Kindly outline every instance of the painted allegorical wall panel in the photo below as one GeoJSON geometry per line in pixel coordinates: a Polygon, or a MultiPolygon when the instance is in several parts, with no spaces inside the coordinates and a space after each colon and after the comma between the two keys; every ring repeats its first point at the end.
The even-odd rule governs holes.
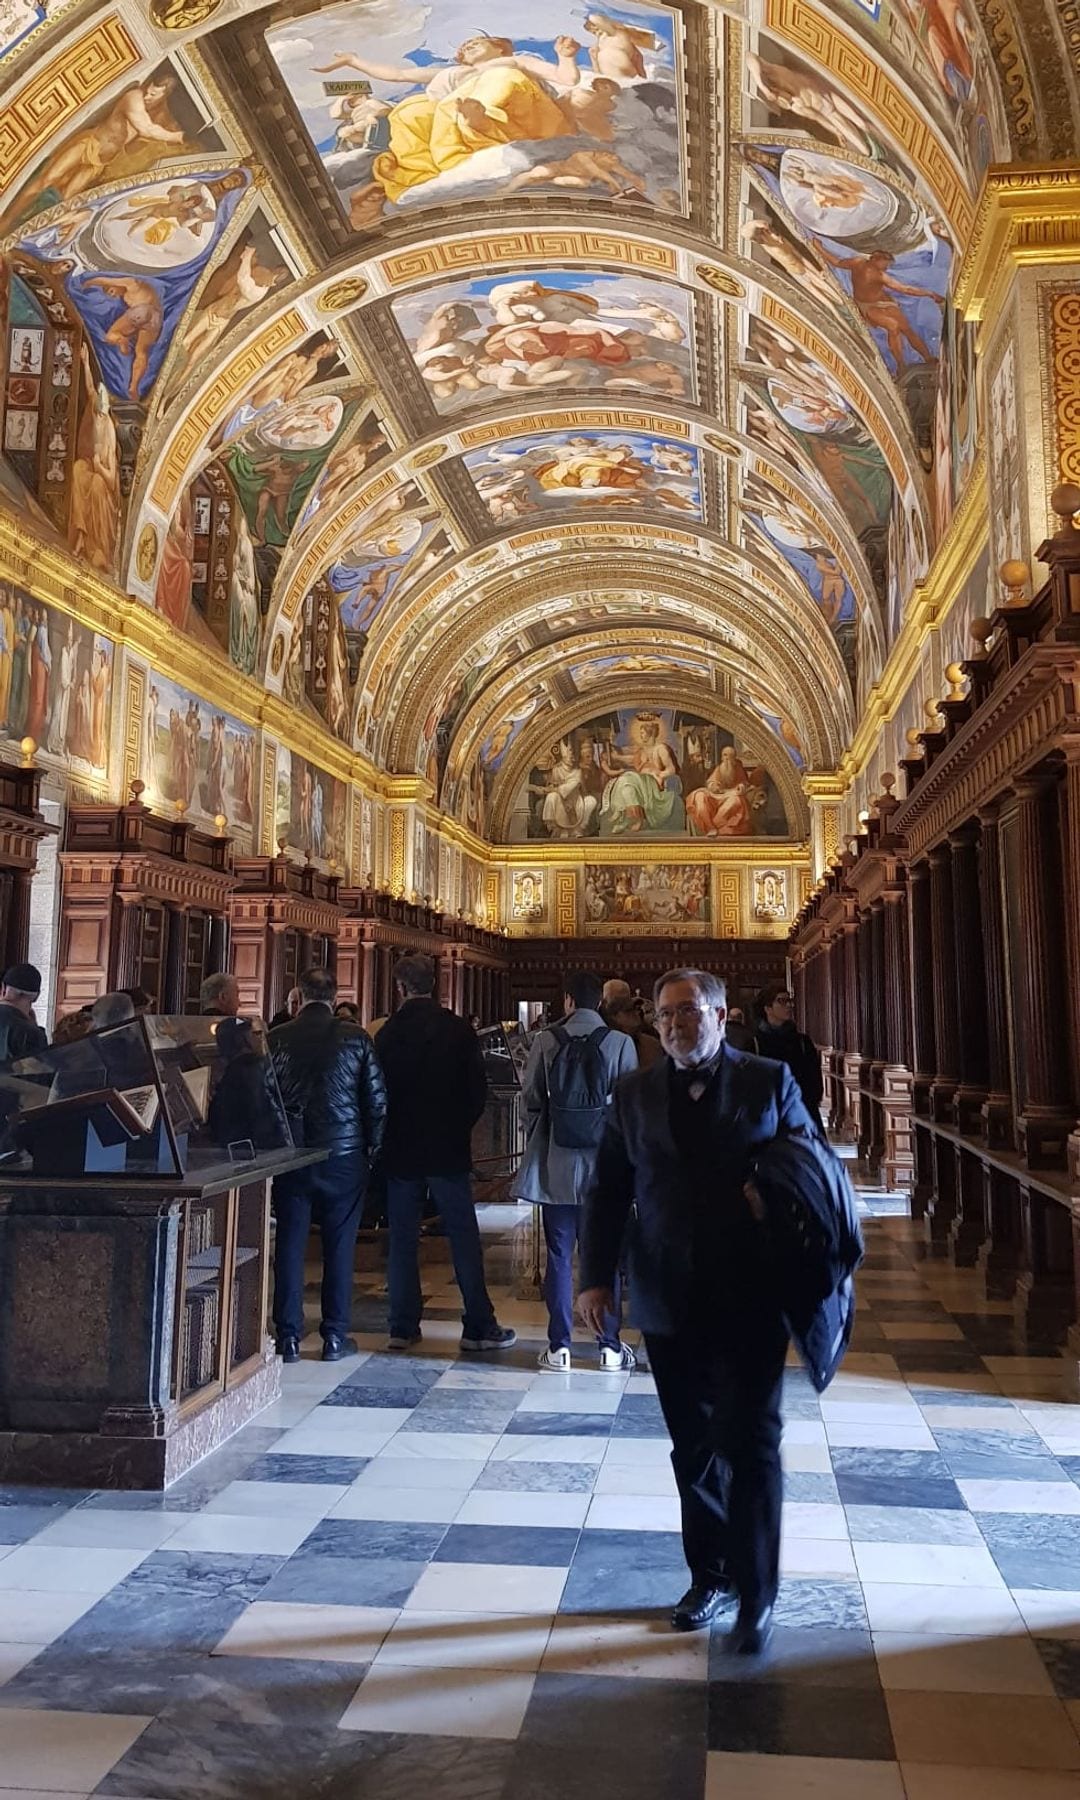
{"type": "Polygon", "coordinates": [[[583,890],[583,927],[586,934],[608,934],[614,929],[646,929],[658,931],[677,926],[681,934],[706,933],[711,925],[710,871],[707,865],[666,863],[624,865],[606,864],[585,864],[583,890]]]}
{"type": "Polygon", "coordinates": [[[348,791],[345,783],[313,765],[307,759],[283,746],[278,747],[276,787],[276,837],[285,837],[290,848],[302,853],[307,860],[325,867],[332,862],[344,873],[347,853],[347,811],[348,791]]]}
{"type": "Polygon", "coordinates": [[[157,812],[181,811],[184,817],[214,830],[218,816],[224,817],[227,831],[242,847],[251,848],[256,818],[255,775],[255,731],[153,668],[148,671],[143,721],[142,778],[146,787],[144,798],[157,812]]]}
{"type": "Polygon", "coordinates": [[[623,708],[604,713],[561,735],[532,768],[516,794],[508,837],[565,840],[589,838],[785,836],[790,832],[783,801],[767,768],[748,767],[732,733],[692,713],[666,708],[654,711],[623,708]]]}
{"type": "Polygon", "coordinates": [[[111,640],[36,598],[24,589],[0,580],[0,737],[18,745],[25,736],[33,739],[41,761],[54,761],[76,772],[102,777],[108,768],[113,687],[114,647],[111,640]]]}

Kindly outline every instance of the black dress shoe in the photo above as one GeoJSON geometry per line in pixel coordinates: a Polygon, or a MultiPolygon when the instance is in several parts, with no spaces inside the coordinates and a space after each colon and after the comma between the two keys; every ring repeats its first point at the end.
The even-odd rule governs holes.
{"type": "Polygon", "coordinates": [[[335,1332],[325,1334],[321,1359],[325,1362],[334,1362],[358,1354],[358,1344],[351,1338],[335,1332]]]}
{"type": "Polygon", "coordinates": [[[286,1334],[276,1337],[276,1352],[284,1364],[294,1364],[300,1362],[300,1347],[299,1340],[296,1336],[286,1334]]]}
{"type": "Polygon", "coordinates": [[[729,1634],[727,1642],[729,1651],[734,1655],[755,1656],[763,1653],[771,1639],[773,1610],[771,1606],[749,1608],[741,1605],[734,1626],[729,1634]]]}
{"type": "Polygon", "coordinates": [[[702,1629],[708,1625],[722,1606],[727,1595],[726,1587],[709,1582],[694,1582],[679,1601],[671,1616],[672,1628],[678,1631],[690,1631],[702,1629]]]}

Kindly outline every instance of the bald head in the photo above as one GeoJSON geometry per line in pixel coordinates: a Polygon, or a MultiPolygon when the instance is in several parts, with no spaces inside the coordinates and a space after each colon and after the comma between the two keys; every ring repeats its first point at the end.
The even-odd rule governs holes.
{"type": "Polygon", "coordinates": [[[613,1012],[619,1012],[631,1006],[633,997],[631,987],[624,979],[609,979],[603,983],[603,1004],[606,1009],[613,1012]]]}

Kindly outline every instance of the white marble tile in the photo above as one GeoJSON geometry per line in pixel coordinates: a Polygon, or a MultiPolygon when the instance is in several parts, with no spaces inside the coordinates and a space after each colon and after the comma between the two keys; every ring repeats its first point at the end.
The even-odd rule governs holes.
{"type": "Polygon", "coordinates": [[[613,1463],[606,1459],[598,1468],[594,1490],[596,1494],[652,1495],[663,1498],[672,1498],[678,1496],[674,1475],[669,1462],[666,1468],[662,1463],[652,1463],[645,1467],[637,1467],[631,1464],[613,1463]]]}
{"type": "Polygon", "coordinates": [[[2,1708],[0,1712],[0,1768],[4,1779],[18,1790],[32,1787],[50,1792],[81,1795],[94,1790],[152,1721],[148,1718],[128,1715],[2,1708]]]}
{"type": "Polygon", "coordinates": [[[449,1523],[455,1519],[469,1494],[466,1488],[383,1487],[376,1484],[362,1485],[360,1477],[331,1508],[327,1516],[333,1518],[420,1523],[449,1523]]]}
{"type": "MultiPolygon", "coordinates": [[[[273,1446],[273,1454],[296,1455],[311,1457],[348,1457],[370,1459],[379,1455],[390,1442],[397,1442],[392,1432],[367,1433],[349,1432],[332,1427],[328,1430],[305,1423],[281,1437],[273,1446]]],[[[341,1412],[347,1414],[350,1409],[341,1408],[341,1412]]]]}
{"type": "Polygon", "coordinates": [[[928,1427],[920,1421],[914,1424],[878,1424],[870,1421],[856,1424],[848,1422],[834,1423],[830,1421],[826,1427],[829,1446],[834,1447],[869,1448],[934,1452],[937,1448],[936,1442],[928,1427]]]}
{"type": "Polygon", "coordinates": [[[514,1490],[480,1490],[465,1496],[454,1518],[455,1524],[504,1525],[575,1529],[584,1525],[590,1505],[590,1496],[586,1493],[533,1492],[514,1490]]]}
{"type": "Polygon", "coordinates": [[[378,1456],[363,1469],[353,1485],[355,1492],[370,1488],[401,1488],[466,1491],[474,1485],[484,1466],[484,1459],[468,1461],[458,1459],[378,1456]]]}
{"type": "Polygon", "coordinates": [[[0,1590],[17,1590],[31,1592],[84,1593],[100,1597],[132,1572],[150,1553],[148,1549],[86,1548],[29,1543],[21,1546],[0,1562],[0,1590]]]}
{"type": "Polygon", "coordinates": [[[310,1515],[285,1515],[277,1518],[264,1516],[234,1516],[208,1510],[186,1519],[168,1545],[171,1551],[200,1552],[239,1555],[291,1556],[310,1534],[316,1522],[310,1515]]]}
{"type": "Polygon", "coordinates": [[[913,1398],[905,1400],[893,1399],[885,1401],[854,1401],[839,1399],[830,1402],[826,1394],[821,1401],[822,1420],[825,1426],[856,1425],[920,1425],[922,1421],[919,1409],[913,1398]]]}
{"type": "Polygon", "coordinates": [[[0,1687],[8,1681],[37,1656],[44,1645],[32,1643],[0,1643],[0,1687]]]}
{"type": "Polygon", "coordinates": [[[517,1739],[532,1692],[534,1677],[530,1674],[472,1669],[417,1667],[375,1663],[339,1722],[341,1730],[487,1739],[517,1739]]]}
{"type": "Polygon", "coordinates": [[[819,1540],[797,1536],[781,1539],[781,1575],[789,1577],[855,1578],[856,1568],[851,1545],[847,1542],[830,1539],[819,1540]]]}
{"type": "Polygon", "coordinates": [[[783,1428],[783,1442],[789,1446],[808,1445],[825,1446],[827,1441],[824,1423],[814,1420],[793,1419],[785,1422],[783,1428]]]}
{"type": "Polygon", "coordinates": [[[782,1519],[784,1536],[824,1540],[846,1540],[850,1537],[845,1509],[839,1504],[789,1501],[784,1503],[782,1519]]]}
{"type": "MultiPolygon", "coordinates": [[[[537,1434],[505,1435],[498,1439],[490,1455],[491,1462],[515,1461],[522,1462],[566,1462],[598,1464],[602,1461],[609,1440],[598,1438],[537,1434]]],[[[628,1443],[641,1443],[649,1440],[624,1440],[628,1443]]]]}
{"type": "MultiPolygon", "coordinates": [[[[1014,1436],[1034,1436],[1035,1426],[1016,1408],[1011,1406],[974,1408],[962,1406],[934,1405],[923,1407],[922,1412],[927,1424],[936,1429],[968,1431],[976,1428],[980,1432],[1004,1432],[1014,1436]]],[[[938,1377],[934,1376],[933,1381],[937,1383],[938,1377]]]]}
{"type": "Polygon", "coordinates": [[[553,1614],[559,1605],[567,1573],[567,1569],[522,1565],[441,1562],[429,1565],[417,1582],[406,1604],[405,1611],[531,1614],[553,1614]]]}
{"type": "Polygon", "coordinates": [[[183,1514],[152,1511],[114,1510],[76,1507],[35,1535],[32,1541],[35,1549],[49,1545],[78,1548],[108,1548],[148,1552],[158,1549],[173,1536],[183,1521],[183,1514]]]}
{"type": "Polygon", "coordinates": [[[906,1800],[898,1764],[827,1758],[710,1752],[707,1758],[704,1800],[906,1800]]]}
{"type": "Polygon", "coordinates": [[[1006,1587],[946,1587],[932,1583],[921,1585],[892,1582],[870,1582],[863,1579],[863,1591],[870,1627],[873,1632],[967,1636],[990,1633],[1008,1633],[1020,1630],[1020,1615],[1006,1587]]]}
{"type": "MultiPolygon", "coordinates": [[[[626,1391],[630,1376],[624,1372],[574,1368],[568,1372],[536,1370],[530,1391],[560,1392],[600,1395],[614,1395],[618,1398],[626,1391]]],[[[597,1406],[596,1411],[604,1410],[597,1406]]]]}
{"type": "Polygon", "coordinates": [[[385,1640],[375,1660],[375,1667],[393,1665],[414,1667],[480,1669],[533,1673],[540,1667],[553,1622],[553,1615],[527,1613],[520,1617],[505,1614],[477,1613],[430,1613],[411,1609],[402,1613],[385,1640]]]}
{"type": "Polygon", "coordinates": [[[0,1591],[0,1642],[44,1645],[52,1642],[93,1606],[100,1596],[92,1592],[25,1591],[20,1589],[0,1591]]]}
{"type": "Polygon", "coordinates": [[[607,1441],[596,1439],[604,1453],[604,1461],[609,1464],[618,1464],[639,1468],[652,1467],[671,1468],[671,1443],[667,1437],[650,1438],[613,1438],[607,1441]]]}
{"type": "Polygon", "coordinates": [[[550,1380],[534,1386],[524,1395],[517,1408],[518,1415],[534,1413],[557,1413],[571,1415],[575,1413],[612,1416],[618,1411],[622,1396],[620,1392],[606,1392],[576,1386],[568,1390],[558,1386],[561,1379],[558,1375],[551,1375],[550,1380]]]}
{"type": "Polygon", "coordinates": [[[395,1437],[388,1454],[399,1460],[417,1459],[472,1462],[487,1460],[500,1440],[498,1433],[446,1432],[415,1432],[401,1431],[395,1437]]]}
{"type": "Polygon", "coordinates": [[[973,1589],[1003,1587],[1003,1579],[988,1550],[982,1545],[947,1545],[908,1543],[863,1542],[855,1545],[855,1556],[860,1579],[869,1582],[922,1586],[963,1587],[973,1589]]]}
{"type": "Polygon", "coordinates": [[[278,1518],[285,1516],[308,1520],[308,1530],[348,1491],[348,1484],[278,1482],[237,1480],[229,1484],[209,1501],[203,1511],[208,1514],[219,1513],[235,1517],[241,1516],[278,1518]]]}
{"type": "Polygon", "coordinates": [[[1040,1590],[1028,1590],[1014,1589],[1011,1594],[1027,1627],[1035,1636],[1047,1636],[1080,1643],[1080,1591],[1040,1590]]]}
{"type": "Polygon", "coordinates": [[[674,1633],[665,1616],[646,1614],[625,1619],[592,1615],[560,1615],[555,1618],[542,1663],[542,1672],[695,1682],[707,1680],[709,1633],[674,1633]]]}
{"type": "Polygon", "coordinates": [[[1015,1694],[1053,1697],[1054,1689],[1041,1657],[1027,1634],[964,1637],[926,1634],[878,1633],[873,1640],[882,1684],[886,1689],[973,1694],[1015,1694]]]}
{"type": "Polygon", "coordinates": [[[901,1766],[907,1800],[1076,1800],[1077,1779],[1074,1773],[1018,1768],[960,1768],[949,1765],[935,1765],[906,1762],[901,1766]]]}
{"type": "Polygon", "coordinates": [[[344,1605],[255,1602],[244,1611],[217,1645],[213,1655],[290,1658],[362,1664],[370,1663],[398,1616],[397,1610],[344,1605]]]}
{"type": "Polygon", "coordinates": [[[534,1383],[535,1371],[515,1368],[507,1369],[479,1365],[475,1367],[459,1366],[450,1369],[440,1376],[431,1392],[448,1389],[452,1391],[487,1390],[528,1391],[534,1383]]]}
{"type": "Polygon", "coordinates": [[[585,1522],[586,1529],[678,1532],[681,1526],[680,1504],[677,1497],[667,1497],[618,1494],[600,1494],[593,1499],[585,1522]]]}
{"type": "Polygon", "coordinates": [[[832,1473],[832,1463],[827,1445],[807,1444],[781,1444],[781,1458],[783,1470],[795,1473],[832,1473]]]}
{"type": "Polygon", "coordinates": [[[966,1504],[973,1513],[990,1512],[1071,1515],[1080,1515],[1080,1488],[1071,1482],[1043,1482],[976,1480],[958,1479],[957,1484],[966,1504]]]}

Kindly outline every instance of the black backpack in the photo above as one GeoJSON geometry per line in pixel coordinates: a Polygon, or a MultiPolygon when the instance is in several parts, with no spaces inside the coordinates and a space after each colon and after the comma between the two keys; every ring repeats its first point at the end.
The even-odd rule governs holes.
{"type": "Polygon", "coordinates": [[[560,1147],[580,1150],[595,1149],[600,1141],[610,1089],[610,1079],[599,1047],[609,1034],[609,1027],[600,1026],[587,1036],[571,1035],[560,1025],[550,1028],[559,1048],[548,1069],[548,1106],[552,1141],[560,1147]]]}

